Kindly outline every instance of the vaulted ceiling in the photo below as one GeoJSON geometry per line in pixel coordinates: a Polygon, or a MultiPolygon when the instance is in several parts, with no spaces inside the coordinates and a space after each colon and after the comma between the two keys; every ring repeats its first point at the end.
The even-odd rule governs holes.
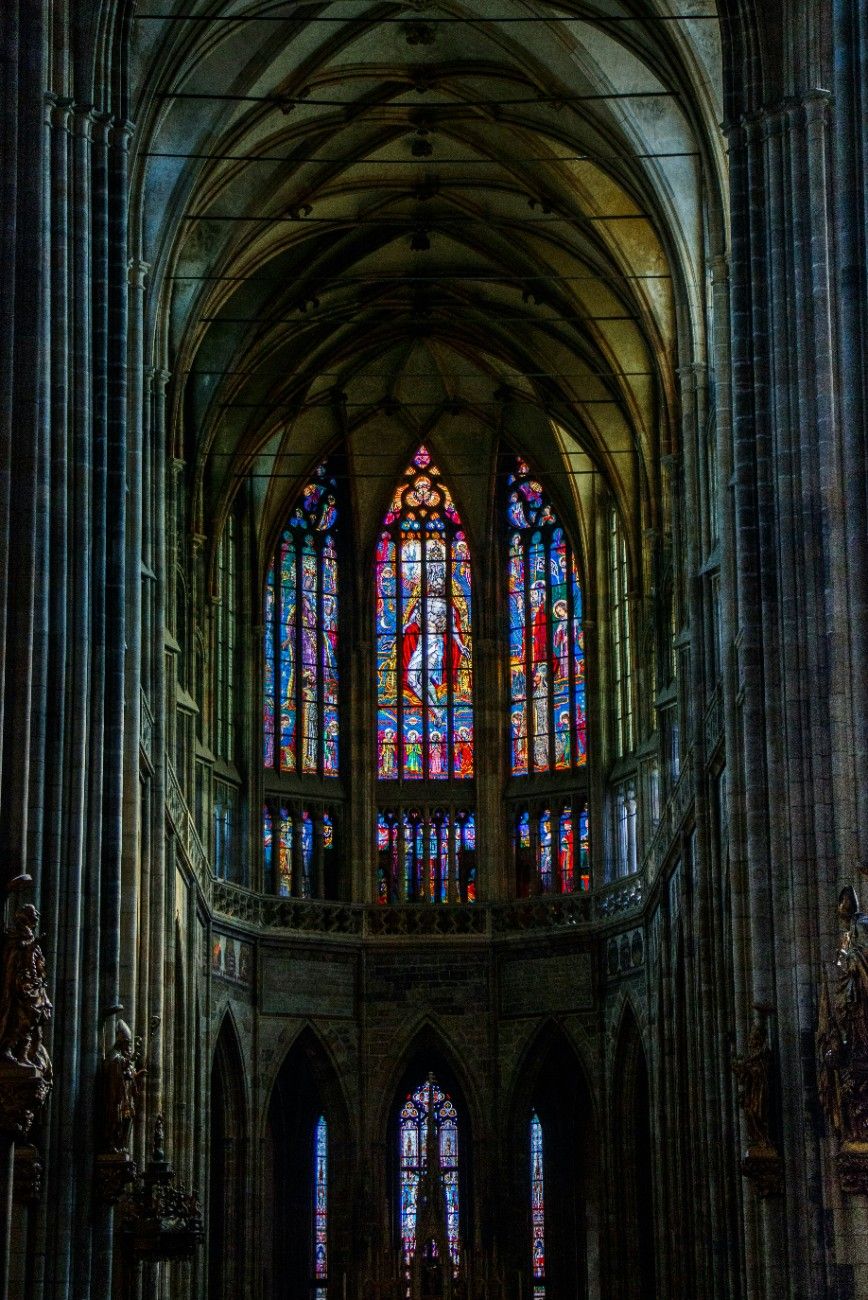
{"type": "Polygon", "coordinates": [[[296,483],[323,449],[343,438],[352,460],[359,527],[373,521],[382,504],[382,480],[398,473],[412,446],[424,437],[438,449],[458,482],[482,481],[498,435],[525,449],[586,518],[585,503],[601,477],[630,513],[655,521],[661,456],[673,447],[677,367],[705,357],[705,258],[725,243],[718,26],[710,0],[598,0],[554,5],[541,0],[461,0],[287,5],[243,0],[142,0],[136,18],[138,151],[132,160],[140,208],[142,256],[151,264],[156,349],[171,372],[178,447],[192,469],[202,530],[216,532],[239,484],[252,476],[265,537],[296,483]]]}

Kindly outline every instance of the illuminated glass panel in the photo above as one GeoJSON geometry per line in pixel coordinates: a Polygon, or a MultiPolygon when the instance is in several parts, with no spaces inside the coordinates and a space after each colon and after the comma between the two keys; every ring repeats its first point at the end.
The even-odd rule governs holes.
{"type": "Polygon", "coordinates": [[[266,573],[264,608],[264,765],[268,769],[314,776],[337,776],[339,767],[338,576],[335,530],[338,520],[335,482],[325,465],[320,465],[304,488],[266,573]]]}
{"type": "Polygon", "coordinates": [[[530,1124],[531,1186],[532,1252],[533,1300],[544,1300],[545,1294],[546,1261],[545,1252],[545,1219],[543,1130],[538,1116],[534,1111],[530,1124]]]}
{"type": "Polygon", "coordinates": [[[507,522],[509,527],[508,592],[510,639],[510,724],[512,773],[517,776],[570,771],[586,764],[586,707],[584,642],[582,624],[582,594],[575,560],[565,534],[550,503],[525,462],[518,458],[508,481],[507,522]]]}
{"type": "Polygon", "coordinates": [[[328,1262],[328,1132],[327,1123],[324,1117],[320,1117],[315,1127],[314,1156],[314,1274],[317,1285],[315,1292],[315,1300],[327,1300],[328,1262]]]}
{"type": "Polygon", "coordinates": [[[552,819],[550,810],[546,809],[539,817],[539,842],[538,865],[541,888],[543,892],[553,892],[553,856],[552,833],[552,819]]]}
{"type": "Polygon", "coordinates": [[[578,812],[572,802],[557,803],[554,808],[546,807],[531,813],[525,808],[517,812],[514,824],[514,840],[516,863],[516,876],[520,897],[531,893],[570,894],[576,892],[587,892],[590,888],[589,818],[586,802],[579,805],[578,812]]]}
{"type": "Polygon", "coordinates": [[[453,814],[449,810],[437,809],[431,815],[415,809],[401,812],[394,809],[381,810],[377,818],[377,897],[379,903],[412,902],[444,903],[475,902],[477,897],[476,820],[473,811],[463,810],[453,814]]]}
{"type": "Polygon", "coordinates": [[[399,1212],[404,1264],[411,1264],[417,1247],[416,1228],[419,1185],[427,1165],[426,1135],[430,1101],[432,1108],[439,1153],[441,1178],[446,1204],[446,1228],[450,1255],[455,1265],[459,1263],[459,1181],[458,1115],[452,1101],[436,1082],[425,1082],[408,1095],[401,1110],[399,1126],[400,1202],[399,1212]]]}
{"type": "Polygon", "coordinates": [[[427,449],[421,447],[396,490],[378,542],[376,566],[377,705],[377,757],[379,778],[409,781],[463,779],[473,776],[474,746],[471,565],[468,546],[455,505],[427,449]]]}

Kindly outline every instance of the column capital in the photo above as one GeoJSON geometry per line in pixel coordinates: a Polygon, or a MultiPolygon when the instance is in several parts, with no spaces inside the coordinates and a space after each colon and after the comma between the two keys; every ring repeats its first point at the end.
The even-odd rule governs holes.
{"type": "Polygon", "coordinates": [[[143,288],[151,264],[141,259],[133,257],[128,260],[128,282],[131,287],[138,288],[143,288]]]}
{"type": "Polygon", "coordinates": [[[70,97],[57,95],[53,92],[47,92],[45,96],[46,124],[53,129],[62,130],[69,132],[71,127],[71,119],[74,107],[74,100],[70,97]]]}

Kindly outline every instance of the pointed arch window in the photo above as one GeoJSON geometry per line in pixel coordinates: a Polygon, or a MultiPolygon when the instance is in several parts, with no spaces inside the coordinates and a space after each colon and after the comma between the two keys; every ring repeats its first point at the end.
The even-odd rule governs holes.
{"type": "Polygon", "coordinates": [[[338,586],[337,528],[339,524],[336,483],[326,464],[321,464],[308,481],[283,533],[266,574],[264,614],[264,764],[266,769],[309,776],[336,777],[339,771],[338,586]]]}
{"type": "Polygon", "coordinates": [[[314,1141],[313,1256],[313,1269],[315,1281],[314,1300],[327,1300],[328,1293],[328,1125],[324,1116],[320,1116],[315,1126],[314,1141]]]}
{"type": "Polygon", "coordinates": [[[426,447],[421,447],[400,482],[382,526],[376,557],[377,721],[378,777],[383,780],[420,781],[472,778],[474,768],[474,745],[471,562],[466,537],[454,501],[426,447]]]}
{"type": "Polygon", "coordinates": [[[460,1220],[459,1209],[459,1155],[458,1114],[451,1098],[430,1075],[427,1080],[408,1094],[401,1109],[399,1123],[400,1227],[404,1265],[410,1267],[419,1245],[423,1250],[429,1246],[428,1242],[417,1243],[417,1224],[421,1187],[428,1171],[429,1138],[428,1119],[430,1113],[432,1117],[434,1153],[439,1163],[439,1178],[443,1196],[442,1230],[454,1265],[459,1263],[460,1220]]]}
{"type": "Polygon", "coordinates": [[[586,765],[586,702],[584,638],[582,624],[582,590],[573,552],[548,498],[526,463],[518,457],[508,479],[507,516],[509,543],[508,566],[510,634],[511,762],[513,776],[572,771],[586,765]]]}
{"type": "Polygon", "coordinates": [[[545,1212],[545,1194],[543,1136],[543,1129],[538,1114],[534,1111],[530,1120],[531,1216],[531,1247],[533,1300],[545,1300],[546,1292],[545,1212]]]}

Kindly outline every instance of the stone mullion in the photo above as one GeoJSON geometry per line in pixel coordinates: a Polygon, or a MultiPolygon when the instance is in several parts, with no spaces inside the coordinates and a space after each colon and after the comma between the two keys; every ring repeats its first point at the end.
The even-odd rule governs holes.
{"type": "MultiPolygon", "coordinates": [[[[344,710],[350,726],[343,725],[344,749],[350,756],[343,769],[353,774],[349,786],[349,815],[344,826],[351,829],[351,835],[342,837],[341,852],[346,863],[343,890],[353,901],[376,902],[376,874],[374,858],[375,821],[377,804],[376,747],[372,726],[374,707],[372,676],[375,672],[375,655],[368,643],[354,646],[349,665],[350,672],[349,707],[344,710]]],[[[359,581],[357,591],[364,590],[364,585],[359,581]]]]}

